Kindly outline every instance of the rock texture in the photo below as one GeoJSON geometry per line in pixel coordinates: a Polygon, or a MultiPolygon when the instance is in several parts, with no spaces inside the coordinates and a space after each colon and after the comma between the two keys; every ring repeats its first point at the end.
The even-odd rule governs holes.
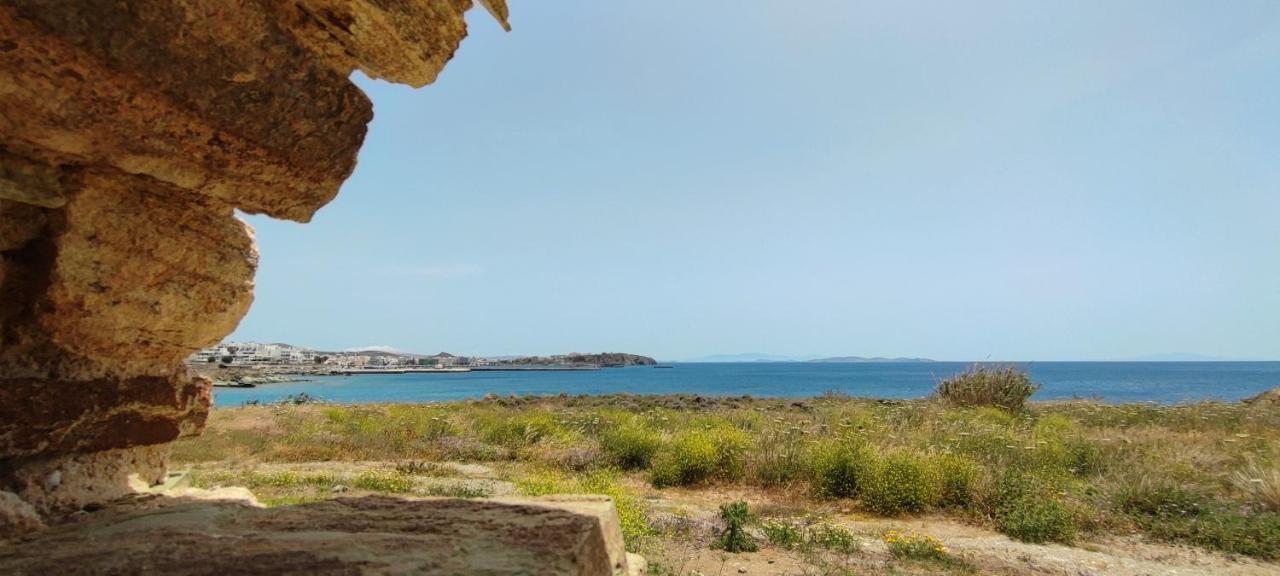
{"type": "Polygon", "coordinates": [[[1280,408],[1280,388],[1273,388],[1252,397],[1243,400],[1244,403],[1259,408],[1280,408]]]}
{"type": "MultiPolygon", "coordinates": [[[[201,430],[210,404],[209,381],[187,373],[182,358],[230,333],[250,306],[257,258],[251,229],[235,217],[236,210],[305,222],[336,194],[353,169],[372,111],[370,101],[347,79],[357,68],[371,76],[418,86],[432,82],[467,34],[463,16],[472,0],[75,0],[9,0],[0,5],[0,488],[46,514],[120,496],[133,478],[152,482],[164,476],[164,443],[201,430]]],[[[502,0],[484,0],[483,4],[506,27],[506,6],[502,0]]]]}
{"type": "Polygon", "coordinates": [[[23,540],[0,545],[0,572],[13,575],[136,573],[188,574],[350,574],[599,575],[640,573],[644,562],[625,554],[613,502],[601,497],[561,497],[550,500],[509,500],[497,501],[446,499],[410,500],[382,497],[349,498],[274,509],[257,508],[250,500],[203,500],[199,490],[188,496],[152,498],[93,512],[71,524],[53,527],[23,540]]]}

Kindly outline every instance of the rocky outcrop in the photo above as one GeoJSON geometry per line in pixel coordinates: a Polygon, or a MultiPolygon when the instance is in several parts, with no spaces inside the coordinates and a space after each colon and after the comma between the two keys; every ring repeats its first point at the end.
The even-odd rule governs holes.
{"type": "Polygon", "coordinates": [[[1243,400],[1244,403],[1254,407],[1263,408],[1275,408],[1280,407],[1280,387],[1268,390],[1249,398],[1243,400]]]}
{"type": "MultiPolygon", "coordinates": [[[[373,110],[369,101],[347,78],[358,69],[371,76],[418,86],[432,82],[464,38],[470,0],[411,2],[399,0],[76,0],[11,0],[0,5],[0,488],[46,514],[118,496],[128,490],[130,477],[150,482],[164,476],[164,443],[201,430],[210,404],[209,380],[190,375],[180,362],[193,351],[216,342],[232,331],[250,305],[257,258],[251,229],[235,217],[235,210],[304,222],[335,195],[352,171],[373,110]]],[[[481,2],[506,27],[506,8],[503,0],[481,2]]]]}
{"type": "Polygon", "coordinates": [[[349,498],[273,509],[258,508],[250,499],[231,500],[225,495],[193,491],[187,496],[141,499],[91,513],[73,525],[56,526],[24,540],[0,544],[0,572],[8,574],[82,574],[147,573],[176,574],[321,574],[618,575],[643,573],[643,560],[625,553],[613,503],[604,497],[562,497],[540,500],[471,500],[449,499],[410,500],[382,497],[349,498]]]}

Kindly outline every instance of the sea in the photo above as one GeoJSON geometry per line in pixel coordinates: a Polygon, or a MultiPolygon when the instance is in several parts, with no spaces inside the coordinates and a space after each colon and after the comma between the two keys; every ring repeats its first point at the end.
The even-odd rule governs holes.
{"type": "MultiPolygon", "coordinates": [[[[754,363],[675,363],[669,368],[642,366],[584,371],[485,371],[454,373],[375,374],[342,376],[306,376],[304,381],[265,384],[252,388],[214,388],[214,403],[219,406],[277,402],[302,393],[324,401],[346,404],[398,402],[434,402],[479,398],[489,395],[537,395],[672,394],[798,398],[833,392],[860,397],[903,399],[926,397],[941,380],[971,367],[972,363],[946,362],[862,363],[758,362],[754,363]]],[[[1148,402],[1168,404],[1208,400],[1237,401],[1280,386],[1280,362],[1018,362],[1041,387],[1034,400],[1085,398],[1117,403],[1148,402]]]]}

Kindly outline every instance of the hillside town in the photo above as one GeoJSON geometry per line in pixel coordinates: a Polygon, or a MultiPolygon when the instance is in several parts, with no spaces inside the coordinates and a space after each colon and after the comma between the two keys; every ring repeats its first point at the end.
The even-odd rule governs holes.
{"type": "Polygon", "coordinates": [[[360,350],[333,352],[316,350],[280,343],[230,342],[200,350],[188,358],[188,364],[219,364],[237,367],[328,367],[339,369],[416,367],[445,368],[467,366],[486,366],[496,363],[486,358],[457,356],[446,352],[428,356],[424,355],[374,350],[360,350]]]}

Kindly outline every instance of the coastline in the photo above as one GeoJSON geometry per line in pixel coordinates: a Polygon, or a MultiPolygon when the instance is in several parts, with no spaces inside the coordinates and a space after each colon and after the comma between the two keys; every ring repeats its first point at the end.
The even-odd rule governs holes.
{"type": "MultiPolygon", "coordinates": [[[[848,396],[892,400],[919,398],[929,395],[940,380],[972,367],[969,363],[935,363],[877,364],[801,363],[675,364],[671,369],[659,370],[648,366],[590,370],[554,370],[523,367],[443,373],[392,373],[343,375],[324,370],[230,371],[216,368],[210,376],[223,382],[256,384],[252,390],[219,387],[214,400],[220,405],[236,405],[247,401],[272,402],[289,395],[303,393],[340,404],[426,402],[477,399],[488,394],[526,396],[637,394],[684,394],[708,397],[810,398],[832,393],[848,396]]],[[[1211,400],[1234,402],[1280,385],[1280,363],[1176,364],[1059,363],[1030,365],[1031,378],[1043,385],[1032,400],[1096,398],[1111,403],[1155,402],[1173,404],[1211,400]]]]}

